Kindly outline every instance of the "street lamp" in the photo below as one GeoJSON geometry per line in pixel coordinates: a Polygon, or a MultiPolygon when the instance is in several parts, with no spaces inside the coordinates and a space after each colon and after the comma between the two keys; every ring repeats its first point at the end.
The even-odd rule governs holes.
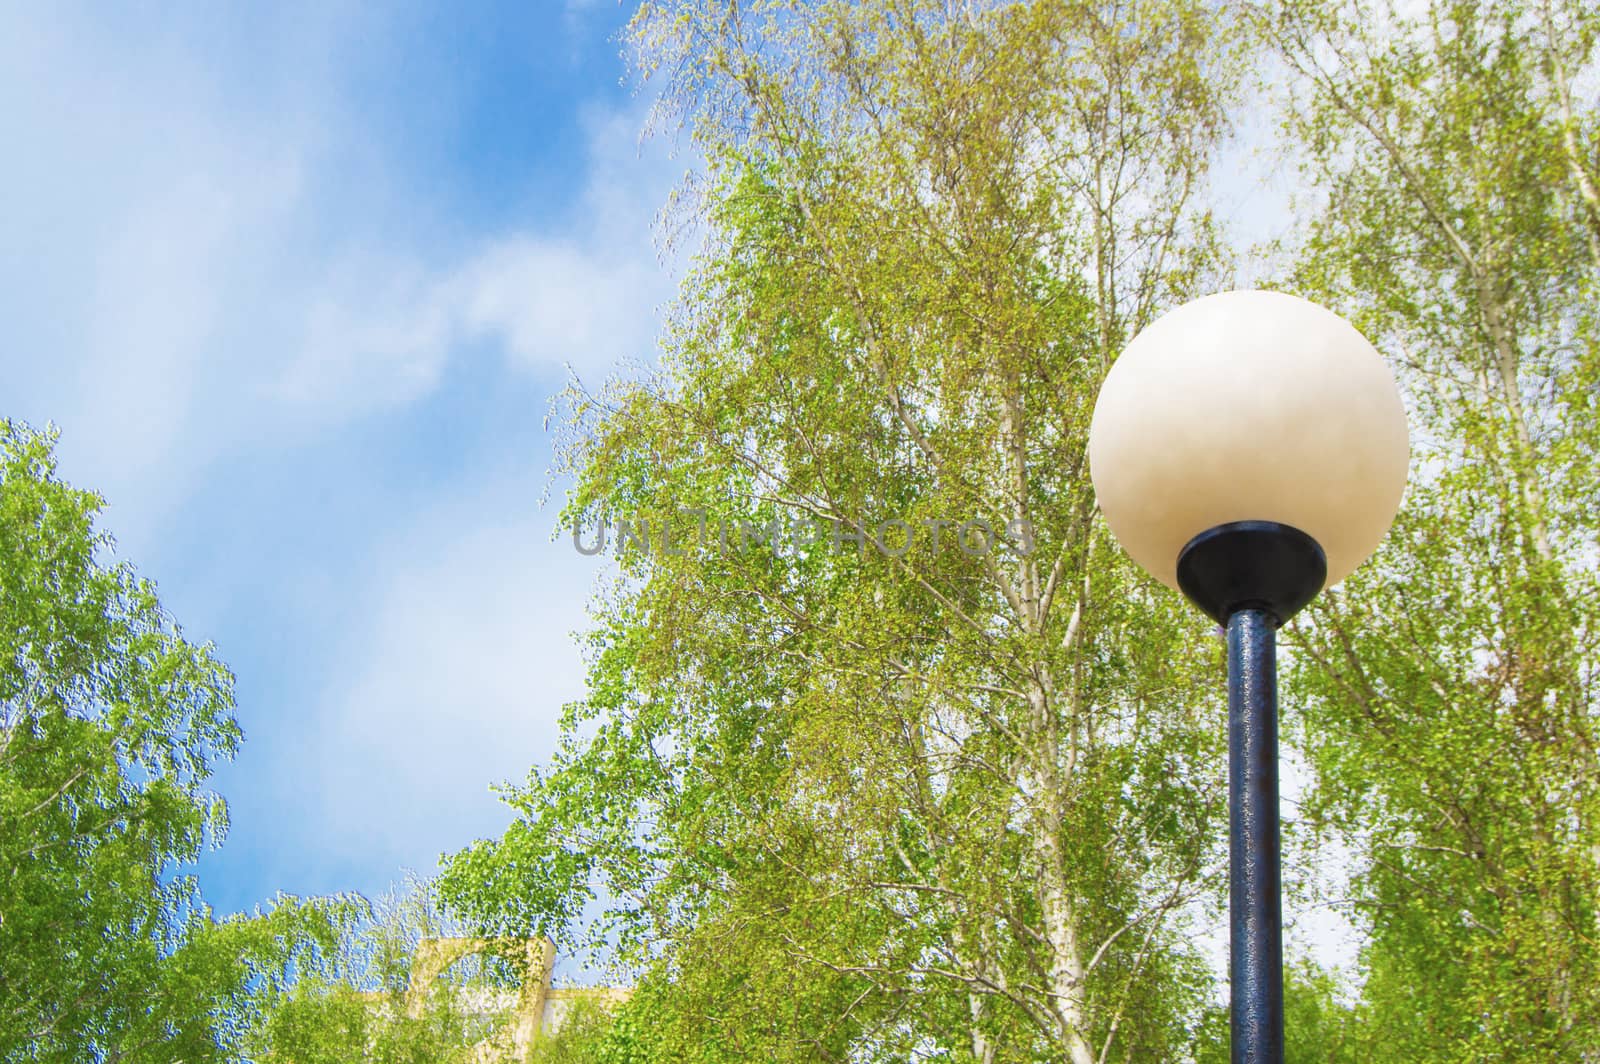
{"type": "Polygon", "coordinates": [[[1134,560],[1227,629],[1229,684],[1230,947],[1232,1061],[1236,1064],[1279,1064],[1283,1059],[1283,1019],[1275,631],[1316,596],[1364,562],[1388,531],[1404,490],[1409,456],[1406,416],[1394,380],[1374,347],[1348,322],[1316,304],[1284,293],[1234,290],[1195,300],[1166,313],[1134,337],[1105,379],[1094,411],[1089,446],[1091,476],[1109,528],[1134,560]]]}

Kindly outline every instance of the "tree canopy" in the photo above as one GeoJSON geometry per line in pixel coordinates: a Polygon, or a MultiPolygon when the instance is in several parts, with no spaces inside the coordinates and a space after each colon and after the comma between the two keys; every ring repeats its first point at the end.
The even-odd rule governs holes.
{"type": "Polygon", "coordinates": [[[226,806],[205,787],[215,763],[237,751],[241,732],[233,714],[233,680],[210,646],[188,641],[160,605],[153,586],[125,563],[111,563],[112,540],[95,526],[99,497],[64,484],[56,475],[52,436],[0,419],[0,967],[0,1061],[80,1063],[87,1060],[144,1064],[234,1060],[265,994],[289,978],[296,958],[330,942],[335,907],[282,898],[257,915],[215,920],[192,877],[180,870],[226,830],[226,806]]]}
{"type": "Polygon", "coordinates": [[[1379,558],[1317,604],[1292,637],[1299,652],[1294,690],[1302,741],[1316,773],[1308,807],[1312,823],[1344,838],[1358,856],[1352,904],[1367,930],[1364,1036],[1385,1059],[1593,1060],[1600,1051],[1600,761],[1597,757],[1600,604],[1597,436],[1600,354],[1595,312],[1600,255],[1596,108],[1578,104],[1578,77],[1592,81],[1600,15],[1576,4],[1497,2],[1437,3],[1410,15],[1343,5],[1282,7],[1267,32],[1301,82],[1287,117],[1327,205],[1313,217],[1293,284],[1347,312],[1388,354],[1410,398],[1416,458],[1405,507],[1379,558]]]}
{"type": "Polygon", "coordinates": [[[1221,885],[1220,653],[1189,611],[1134,570],[1107,536],[1084,467],[1083,438],[1099,383],[1125,341],[1164,307],[1230,284],[1240,249],[1215,222],[1211,164],[1245,101],[1244,64],[1279,79],[1255,100],[1285,123],[1284,155],[1308,192],[1266,283],[1318,299],[1355,320],[1392,360],[1416,433],[1412,489],[1383,553],[1288,631],[1286,726],[1311,778],[1292,822],[1314,868],[1319,840],[1351,857],[1343,906],[1366,943],[1351,985],[1302,964],[1290,971],[1294,1060],[1587,1060],[1600,1053],[1597,1015],[1596,618],[1596,190],[1595,15],[1576,4],[1443,0],[1398,11],[1370,4],[755,2],[680,0],[642,5],[628,43],[661,94],[657,119],[688,134],[706,162],[688,208],[707,234],[651,377],[569,394],[562,425],[574,542],[611,532],[621,580],[595,612],[589,697],[567,708],[561,754],[504,794],[519,816],[505,834],[447,859],[444,896],[485,928],[540,928],[572,942],[597,905],[606,913],[593,936],[642,977],[610,1059],[1208,1060],[1225,1051],[1218,989],[1194,937],[1221,885]]]}
{"type": "Polygon", "coordinates": [[[451,919],[480,935],[543,936],[606,959],[637,991],[616,1009],[582,1012],[534,1052],[542,1062],[1218,1062],[1229,1058],[1225,981],[1213,962],[1226,872],[1223,647],[1198,614],[1132,564],[1109,535],[1087,473],[1086,432],[1101,382],[1130,338],[1167,308],[1250,277],[1345,314],[1382,350],[1402,387],[1413,432],[1411,483],[1393,531],[1372,560],[1284,631],[1284,737],[1306,780],[1286,814],[1297,905],[1334,905],[1361,939],[1354,968],[1335,972],[1295,957],[1287,971],[1288,1058],[1296,1063],[1600,1062],[1600,12],[1573,0],[1016,0],[650,0],[624,35],[663,132],[686,139],[698,164],[671,217],[702,239],[648,372],[565,391],[553,409],[571,548],[611,555],[617,578],[592,604],[586,696],[564,708],[558,754],[500,792],[515,816],[507,830],[445,857],[439,883],[387,908],[283,898],[255,915],[216,920],[186,867],[227,828],[210,773],[240,747],[231,676],[212,646],[190,641],[97,524],[99,498],[57,478],[50,434],[0,422],[0,1062],[468,1060],[481,1030],[447,995],[415,1016],[401,1010],[416,941],[451,919]],[[1270,248],[1246,248],[1217,217],[1229,137],[1266,117],[1281,126],[1276,163],[1300,181],[1285,235],[1270,248]]]}
{"type": "Polygon", "coordinates": [[[983,1061],[1176,1057],[1211,983],[1185,922],[1216,885],[1221,791],[1219,645],[1117,552],[1095,511],[1084,451],[1095,392],[1122,342],[1164,306],[1198,293],[1219,274],[1217,235],[1195,198],[1225,118],[1234,27],[1203,4],[1135,4],[1114,14],[1052,2],[948,14],[944,4],[684,4],[644,7],[633,28],[644,61],[668,79],[664,117],[683,116],[708,159],[704,205],[712,242],[689,283],[657,377],[571,398],[567,459],[577,481],[565,518],[584,537],[615,529],[625,586],[605,604],[593,641],[592,697],[568,710],[569,740],[555,766],[508,795],[523,815],[504,838],[453,858],[445,896],[490,925],[536,924],[566,938],[590,889],[603,891],[624,956],[673,988],[652,1016],[656,1053],[702,1059],[901,1059],[935,1050],[983,1061]]]}

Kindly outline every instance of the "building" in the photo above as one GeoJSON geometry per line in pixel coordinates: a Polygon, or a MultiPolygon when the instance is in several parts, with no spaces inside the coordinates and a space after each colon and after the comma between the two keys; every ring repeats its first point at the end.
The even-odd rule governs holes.
{"type": "Polygon", "coordinates": [[[519,990],[479,990],[460,993],[457,1003],[468,1011],[489,1014],[510,1013],[507,1029],[487,1037],[475,1047],[476,1058],[484,1064],[520,1064],[527,1060],[537,1036],[557,1031],[576,1002],[589,1001],[610,1005],[626,1001],[633,991],[627,988],[556,988],[551,986],[556,948],[549,939],[434,938],[420,941],[413,956],[405,1006],[410,1016],[420,1017],[438,980],[451,966],[468,957],[491,953],[511,959],[527,973],[519,990]]]}

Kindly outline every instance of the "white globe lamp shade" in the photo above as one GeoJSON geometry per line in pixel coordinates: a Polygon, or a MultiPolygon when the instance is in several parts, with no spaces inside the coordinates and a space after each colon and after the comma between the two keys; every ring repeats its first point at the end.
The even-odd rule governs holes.
{"type": "Polygon", "coordinates": [[[1139,332],[1112,367],[1100,391],[1090,431],[1089,456],[1092,481],[1109,528],[1134,560],[1171,588],[1178,588],[1178,556],[1194,537],[1232,522],[1261,521],[1291,526],[1314,539],[1326,556],[1326,586],[1332,586],[1366,561],[1393,522],[1406,483],[1409,445],[1405,412],[1394,378],[1371,343],[1344,319],[1317,304],[1285,293],[1231,290],[1176,307],[1139,332]]]}

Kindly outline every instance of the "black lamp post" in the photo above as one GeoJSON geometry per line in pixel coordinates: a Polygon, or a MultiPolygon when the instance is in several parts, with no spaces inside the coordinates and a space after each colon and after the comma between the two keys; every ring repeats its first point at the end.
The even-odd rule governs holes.
{"type": "Polygon", "coordinates": [[[1133,339],[1101,387],[1090,435],[1091,474],[1109,526],[1133,558],[1227,629],[1229,684],[1230,963],[1232,1059],[1237,1064],[1282,1064],[1284,1042],[1275,633],[1327,584],[1336,583],[1365,560],[1387,532],[1404,488],[1409,451],[1404,411],[1392,377],[1374,348],[1347,322],[1316,304],[1277,292],[1239,291],[1205,297],[1168,312],[1133,339]]]}

